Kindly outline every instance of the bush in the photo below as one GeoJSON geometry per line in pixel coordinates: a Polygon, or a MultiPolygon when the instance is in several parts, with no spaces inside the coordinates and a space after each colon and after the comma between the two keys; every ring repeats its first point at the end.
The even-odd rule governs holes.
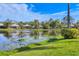
{"type": "Polygon", "coordinates": [[[65,39],[74,39],[78,37],[78,33],[79,33],[78,29],[74,28],[66,28],[64,29],[61,30],[62,37],[63,35],[65,39]]]}

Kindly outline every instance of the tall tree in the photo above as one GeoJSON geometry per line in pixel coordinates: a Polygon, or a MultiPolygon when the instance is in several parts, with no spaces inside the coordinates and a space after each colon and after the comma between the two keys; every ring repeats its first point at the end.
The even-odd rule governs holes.
{"type": "Polygon", "coordinates": [[[8,27],[12,24],[12,20],[8,19],[4,22],[4,26],[7,28],[10,28],[8,27]]]}
{"type": "Polygon", "coordinates": [[[35,19],[34,22],[34,27],[35,29],[39,29],[39,21],[35,19]]]}
{"type": "Polygon", "coordinates": [[[57,20],[52,20],[50,24],[51,27],[54,28],[60,28],[61,23],[59,19],[55,19],[57,20]]]}
{"type": "Polygon", "coordinates": [[[68,10],[67,21],[67,27],[70,28],[70,3],[68,3],[68,10]]]}
{"type": "Polygon", "coordinates": [[[76,24],[75,22],[75,27],[78,28],[79,28],[79,20],[77,20],[76,24]]]}
{"type": "Polygon", "coordinates": [[[51,17],[48,22],[49,24],[50,30],[52,27],[52,25],[51,24],[53,20],[51,17]]]}
{"type": "Polygon", "coordinates": [[[49,22],[42,22],[41,24],[43,27],[43,29],[50,29],[50,25],[49,22]]]}
{"type": "Polygon", "coordinates": [[[23,26],[24,24],[21,20],[19,23],[18,21],[19,28],[20,26],[20,30],[21,29],[25,28],[23,26]]]}
{"type": "Polygon", "coordinates": [[[68,5],[67,16],[66,15],[63,19],[63,23],[64,23],[66,27],[67,24],[67,28],[70,28],[71,24],[75,23],[74,22],[74,17],[73,19],[70,15],[70,3],[68,3],[68,5]]]}

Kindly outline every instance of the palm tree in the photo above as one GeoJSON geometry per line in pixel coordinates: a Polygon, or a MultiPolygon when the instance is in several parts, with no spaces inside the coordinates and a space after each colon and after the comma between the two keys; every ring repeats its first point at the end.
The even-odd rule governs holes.
{"type": "Polygon", "coordinates": [[[10,28],[8,27],[12,24],[12,20],[8,19],[4,22],[4,26],[7,28],[10,28]]]}
{"type": "Polygon", "coordinates": [[[63,19],[62,23],[65,25],[67,25],[68,29],[73,22],[74,24],[74,17],[73,19],[70,15],[69,19],[69,23],[68,20],[68,16],[65,16],[63,19]],[[69,25],[68,26],[68,24],[69,24],[69,25]]]}
{"type": "Polygon", "coordinates": [[[77,22],[75,24],[75,28],[79,28],[79,20],[77,20],[77,22]]]}
{"type": "Polygon", "coordinates": [[[48,22],[49,22],[49,25],[50,28],[51,30],[52,26],[51,24],[53,20],[51,17],[48,22]]]}
{"type": "Polygon", "coordinates": [[[73,22],[74,19],[70,16],[70,3],[68,3],[68,5],[67,16],[66,15],[63,19],[63,23],[68,26],[66,27],[69,28],[70,28],[70,26],[73,22]]]}
{"type": "Polygon", "coordinates": [[[20,25],[20,29],[24,29],[23,28],[24,23],[21,21],[19,22],[18,23],[19,27],[20,25]]]}
{"type": "Polygon", "coordinates": [[[58,20],[60,19],[55,19],[57,20],[52,20],[50,24],[51,27],[54,28],[59,28],[61,24],[62,23],[58,20]]]}
{"type": "Polygon", "coordinates": [[[67,19],[68,23],[67,21],[67,27],[70,28],[70,3],[68,3],[68,12],[67,19]]]}
{"type": "Polygon", "coordinates": [[[43,29],[50,29],[50,25],[49,22],[42,22],[41,24],[43,27],[43,29]]]}
{"type": "Polygon", "coordinates": [[[39,29],[39,21],[35,19],[34,22],[34,27],[35,29],[39,29]]]}

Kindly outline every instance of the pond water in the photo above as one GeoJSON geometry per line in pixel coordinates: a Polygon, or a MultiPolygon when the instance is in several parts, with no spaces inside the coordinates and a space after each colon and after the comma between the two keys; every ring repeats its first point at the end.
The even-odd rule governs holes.
{"type": "Polygon", "coordinates": [[[17,30],[13,32],[11,32],[7,31],[9,32],[1,31],[0,32],[0,50],[12,50],[18,48],[23,47],[29,44],[36,43],[37,43],[44,40],[48,40],[51,36],[51,34],[49,37],[48,32],[40,32],[29,30],[18,30],[20,31],[17,30]]]}

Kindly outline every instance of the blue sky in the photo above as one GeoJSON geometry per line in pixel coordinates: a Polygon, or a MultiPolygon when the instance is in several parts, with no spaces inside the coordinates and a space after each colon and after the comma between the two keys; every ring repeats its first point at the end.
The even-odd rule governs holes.
{"type": "MultiPolygon", "coordinates": [[[[31,4],[35,6],[33,7],[32,11],[35,12],[39,12],[45,14],[50,14],[59,12],[67,10],[67,4],[62,3],[58,4],[60,3],[50,3],[46,4],[42,3],[38,3],[34,4],[31,4]],[[62,7],[63,7],[63,8],[62,9],[62,7]]],[[[29,3],[29,9],[31,7],[29,3]]]]}
{"type": "MultiPolygon", "coordinates": [[[[9,18],[10,19],[16,21],[33,21],[34,19],[38,19],[40,21],[47,21],[51,18],[56,19],[61,19],[59,20],[63,19],[63,17],[67,15],[67,4],[65,3],[31,3],[19,4],[15,4],[11,3],[13,4],[0,4],[0,21],[4,21],[9,18]]],[[[75,4],[70,4],[71,15],[75,20],[79,20],[79,4],[77,3],[73,3],[75,4]]]]}

